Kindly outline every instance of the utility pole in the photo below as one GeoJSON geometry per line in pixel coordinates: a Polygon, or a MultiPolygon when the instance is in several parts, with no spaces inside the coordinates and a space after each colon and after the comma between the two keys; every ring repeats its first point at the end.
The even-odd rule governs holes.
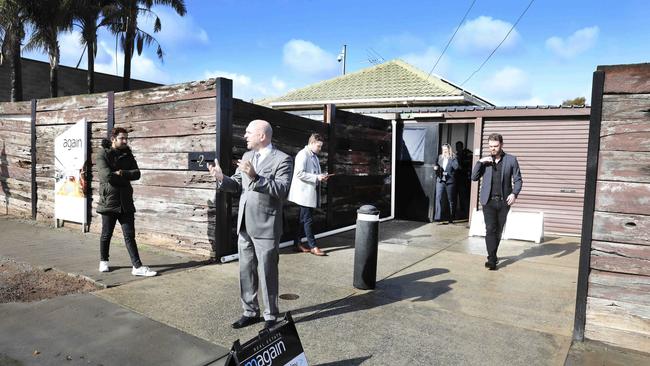
{"type": "Polygon", "coordinates": [[[341,53],[338,55],[337,60],[338,62],[342,62],[342,74],[345,75],[346,73],[346,67],[347,49],[347,45],[343,45],[343,47],[341,53]]]}

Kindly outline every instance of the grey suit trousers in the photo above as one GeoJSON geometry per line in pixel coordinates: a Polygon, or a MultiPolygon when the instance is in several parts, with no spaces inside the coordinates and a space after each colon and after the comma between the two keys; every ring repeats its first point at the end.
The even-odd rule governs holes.
{"type": "Polygon", "coordinates": [[[254,317],[259,316],[258,287],[259,282],[263,296],[264,310],[264,320],[276,320],[279,315],[278,297],[279,293],[278,273],[279,251],[279,240],[251,238],[246,231],[244,225],[238,236],[238,244],[240,279],[240,296],[244,312],[243,316],[254,317]]]}

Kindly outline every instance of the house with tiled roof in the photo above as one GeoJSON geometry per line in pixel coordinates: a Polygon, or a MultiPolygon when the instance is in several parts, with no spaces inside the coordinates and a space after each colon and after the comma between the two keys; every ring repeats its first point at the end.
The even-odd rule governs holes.
{"type": "Polygon", "coordinates": [[[324,104],[334,104],[339,108],[364,113],[370,113],[382,110],[385,114],[387,108],[394,112],[404,112],[414,107],[465,106],[478,106],[489,107],[494,105],[489,101],[465,90],[454,84],[436,75],[430,75],[401,60],[393,60],[352,73],[327,80],[290,92],[283,96],[258,101],[257,103],[276,109],[299,112],[306,112],[312,110],[322,110],[324,104]]]}

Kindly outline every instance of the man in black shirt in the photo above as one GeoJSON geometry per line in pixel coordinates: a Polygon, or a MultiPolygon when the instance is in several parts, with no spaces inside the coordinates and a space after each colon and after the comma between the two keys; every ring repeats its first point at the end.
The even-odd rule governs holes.
{"type": "Polygon", "coordinates": [[[503,230],[510,207],[515,203],[516,199],[522,188],[522,180],[518,161],[514,155],[507,154],[502,150],[503,140],[502,135],[494,133],[488,137],[490,156],[481,158],[474,167],[472,173],[472,180],[477,181],[483,176],[480,194],[480,201],[482,205],[486,231],[486,246],[488,255],[485,267],[491,270],[496,270],[498,261],[497,252],[503,230]]]}

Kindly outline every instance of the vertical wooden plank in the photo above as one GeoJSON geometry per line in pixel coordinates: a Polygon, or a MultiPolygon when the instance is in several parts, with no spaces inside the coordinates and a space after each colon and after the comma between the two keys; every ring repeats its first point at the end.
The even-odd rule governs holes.
{"type": "MultiPolygon", "coordinates": [[[[215,154],[220,163],[224,174],[231,175],[232,145],[232,125],[233,119],[232,111],[233,107],[232,90],[232,80],[224,78],[217,78],[216,83],[216,149],[215,154]]],[[[233,245],[232,234],[232,199],[230,194],[224,192],[216,191],[214,203],[215,205],[215,215],[214,242],[212,243],[211,258],[217,259],[223,256],[236,253],[236,249],[233,245]]]]}
{"type": "MultiPolygon", "coordinates": [[[[473,152],[482,150],[482,145],[483,117],[476,117],[474,124],[474,132],[472,152],[472,165],[469,169],[473,169],[474,165],[478,162],[480,156],[477,155],[473,152]]],[[[471,181],[470,192],[470,198],[469,213],[468,226],[471,226],[472,217],[474,210],[478,208],[478,201],[479,199],[478,194],[479,186],[479,182],[471,181]]]]}
{"type": "MultiPolygon", "coordinates": [[[[328,169],[327,174],[335,174],[335,161],[337,141],[336,140],[336,106],[333,104],[328,104],[324,106],[325,110],[324,120],[328,127],[328,169]]],[[[327,186],[327,197],[326,220],[327,229],[333,227],[334,223],[334,218],[333,199],[334,194],[336,177],[331,177],[335,179],[329,179],[327,186]]]]}
{"type": "Polygon", "coordinates": [[[594,216],[600,143],[600,134],[602,115],[603,95],[605,76],[604,71],[595,71],[593,75],[592,90],[592,102],[590,122],[585,192],[584,196],[583,217],[578,277],[574,326],[573,339],[579,341],[584,341],[588,289],[588,281],[589,273],[593,224],[594,216]]]}
{"type": "Polygon", "coordinates": [[[114,117],[114,93],[115,92],[111,91],[107,93],[108,100],[107,115],[107,138],[109,139],[111,138],[112,130],[114,127],[115,120],[114,117]]]}
{"type": "Polygon", "coordinates": [[[30,150],[31,160],[31,205],[32,219],[36,221],[37,209],[37,193],[36,170],[36,112],[37,100],[32,98],[31,103],[31,146],[30,150]]]}

